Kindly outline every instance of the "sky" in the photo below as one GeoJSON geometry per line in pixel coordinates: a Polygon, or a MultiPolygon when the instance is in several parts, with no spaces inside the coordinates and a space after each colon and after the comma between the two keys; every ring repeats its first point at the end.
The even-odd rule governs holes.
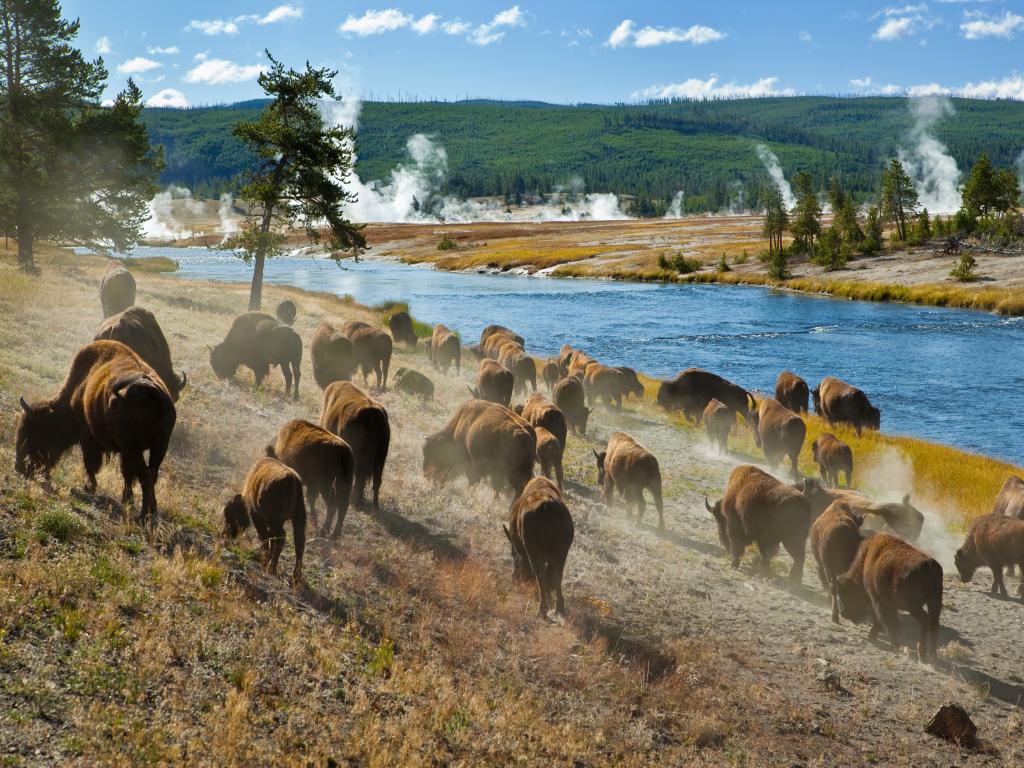
{"type": "Polygon", "coordinates": [[[229,2],[109,0],[65,0],[65,16],[82,20],[78,44],[88,56],[102,56],[110,73],[108,99],[132,76],[151,106],[186,106],[228,103],[262,96],[256,77],[267,64],[264,48],[288,66],[301,67],[305,61],[337,70],[339,91],[366,99],[527,99],[561,103],[615,103],[666,97],[730,97],[803,94],[952,93],[982,97],[1024,99],[1024,0],[936,0],[895,4],[856,2],[686,1],[578,2],[571,0],[368,2],[247,0],[229,2]]]}

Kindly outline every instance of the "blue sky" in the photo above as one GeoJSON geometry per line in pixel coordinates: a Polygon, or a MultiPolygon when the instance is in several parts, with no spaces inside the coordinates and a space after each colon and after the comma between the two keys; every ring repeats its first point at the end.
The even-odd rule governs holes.
{"type": "Polygon", "coordinates": [[[264,47],[288,65],[300,66],[305,60],[338,69],[340,89],[369,98],[495,98],[607,103],[663,96],[731,96],[756,94],[950,92],[987,97],[1024,98],[1024,0],[937,0],[889,4],[853,2],[672,2],[535,2],[349,2],[254,0],[215,3],[192,0],[155,3],[132,0],[66,0],[65,15],[82,19],[79,46],[90,55],[102,54],[111,73],[109,97],[133,75],[152,104],[176,106],[224,103],[261,96],[255,77],[265,64],[264,47]]]}

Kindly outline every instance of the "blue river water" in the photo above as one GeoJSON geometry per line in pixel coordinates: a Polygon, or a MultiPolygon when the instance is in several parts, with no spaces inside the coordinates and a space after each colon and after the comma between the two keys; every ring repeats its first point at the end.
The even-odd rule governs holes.
{"type": "MultiPolygon", "coordinates": [[[[691,365],[714,371],[748,388],[771,393],[778,373],[787,367],[814,385],[825,375],[835,375],[865,390],[882,412],[882,431],[916,436],[1024,464],[1022,393],[1024,389],[1024,318],[1005,318],[980,312],[840,300],[753,287],[702,285],[664,285],[503,275],[452,273],[380,260],[335,263],[327,259],[292,256],[268,261],[266,281],[352,297],[370,305],[389,299],[406,300],[414,317],[429,323],[443,322],[471,342],[488,323],[504,324],[524,334],[530,353],[549,356],[567,341],[609,364],[628,365],[653,376],[668,377],[691,365]]],[[[182,277],[248,282],[252,268],[228,253],[204,249],[138,248],[136,255],[167,255],[180,262],[182,277]]]]}

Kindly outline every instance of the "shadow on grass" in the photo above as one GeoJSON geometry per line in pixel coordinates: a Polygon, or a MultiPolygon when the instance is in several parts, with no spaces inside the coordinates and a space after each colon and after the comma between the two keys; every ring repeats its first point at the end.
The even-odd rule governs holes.
{"type": "Polygon", "coordinates": [[[464,560],[468,557],[468,553],[460,546],[444,535],[433,531],[422,524],[405,517],[392,509],[382,506],[377,514],[370,516],[375,520],[391,535],[417,548],[427,549],[439,558],[457,562],[464,560]]]}
{"type": "Polygon", "coordinates": [[[656,681],[672,671],[677,666],[675,657],[653,643],[628,634],[627,628],[619,625],[600,615],[596,609],[585,603],[577,602],[573,607],[570,622],[582,639],[588,642],[599,640],[604,643],[606,654],[617,660],[642,667],[648,681],[656,681]]]}

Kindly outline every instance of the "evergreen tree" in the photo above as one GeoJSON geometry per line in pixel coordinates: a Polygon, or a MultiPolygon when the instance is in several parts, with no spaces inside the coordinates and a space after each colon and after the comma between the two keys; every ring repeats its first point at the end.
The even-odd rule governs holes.
{"type": "Polygon", "coordinates": [[[972,169],[968,180],[964,186],[962,194],[962,203],[965,209],[974,217],[987,217],[995,207],[998,194],[995,170],[991,164],[986,153],[982,153],[972,169]]]}
{"type": "Polygon", "coordinates": [[[899,241],[907,241],[907,223],[917,212],[918,196],[911,179],[898,159],[893,159],[883,175],[882,182],[881,207],[881,214],[884,220],[895,224],[899,241]]]}
{"type": "Polygon", "coordinates": [[[1017,175],[1010,171],[1002,169],[997,172],[995,181],[996,193],[993,206],[996,211],[1003,214],[1018,210],[1020,195],[1019,183],[1017,175]]]}
{"type": "Polygon", "coordinates": [[[794,237],[794,249],[802,253],[809,253],[813,251],[814,241],[821,231],[819,219],[822,212],[815,193],[813,177],[809,172],[802,170],[795,175],[793,182],[794,190],[797,200],[792,212],[791,230],[794,237]]]}
{"type": "Polygon", "coordinates": [[[868,210],[865,227],[865,238],[862,244],[861,248],[864,253],[871,254],[875,253],[882,248],[884,235],[881,218],[877,207],[873,206],[868,210]]]}
{"type": "Polygon", "coordinates": [[[272,100],[264,109],[258,121],[237,123],[233,131],[259,159],[259,166],[252,171],[240,194],[249,204],[244,231],[226,241],[225,247],[238,250],[243,259],[255,261],[249,304],[250,311],[260,310],[265,259],[281,253],[286,234],[302,227],[312,242],[318,243],[325,237],[319,228],[326,225],[326,245],[332,258],[341,259],[348,253],[357,258],[366,245],[361,226],[353,224],[345,218],[343,207],[356,197],[343,186],[351,172],[354,133],[350,128],[325,125],[317,104],[323,99],[339,99],[331,82],[337,72],[326,68],[314,69],[308,62],[304,71],[287,69],[266,51],[271,68],[259,76],[258,83],[272,100]]]}
{"type": "Polygon", "coordinates": [[[783,235],[789,223],[788,216],[781,191],[777,185],[768,183],[762,192],[761,196],[765,211],[763,227],[763,233],[769,240],[769,252],[777,251],[781,252],[783,248],[783,235]]]}

